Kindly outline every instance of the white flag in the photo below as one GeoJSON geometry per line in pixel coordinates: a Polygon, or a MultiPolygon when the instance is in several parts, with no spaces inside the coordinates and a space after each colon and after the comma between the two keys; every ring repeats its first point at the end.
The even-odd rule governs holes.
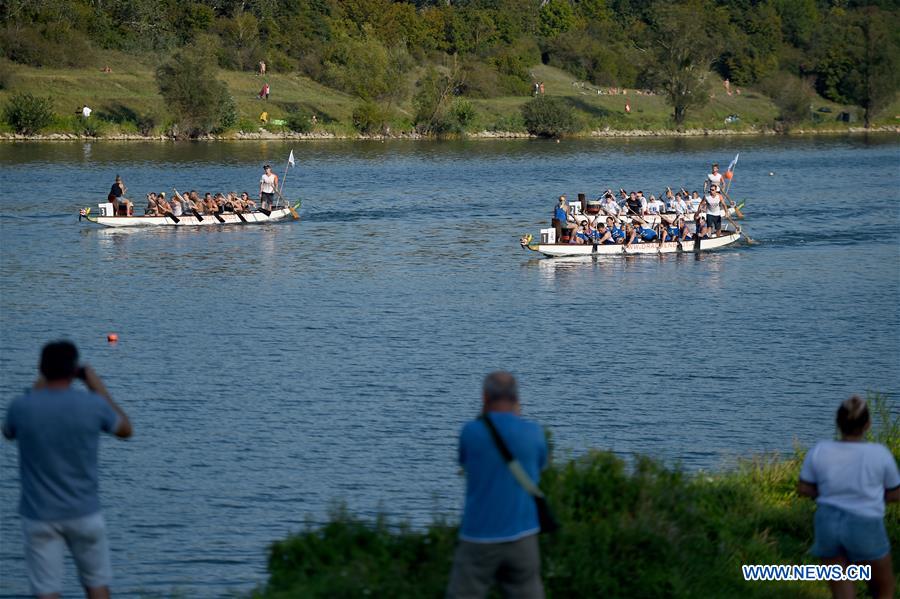
{"type": "Polygon", "coordinates": [[[739,153],[738,153],[728,166],[727,171],[733,171],[737,163],[739,157],[739,153]]]}
{"type": "Polygon", "coordinates": [[[294,165],[295,167],[295,162],[294,157],[293,150],[291,150],[288,160],[288,164],[293,167],[294,165]]]}

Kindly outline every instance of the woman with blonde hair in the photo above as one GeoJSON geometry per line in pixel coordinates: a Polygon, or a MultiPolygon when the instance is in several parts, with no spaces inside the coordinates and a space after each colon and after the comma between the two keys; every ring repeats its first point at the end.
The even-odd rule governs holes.
{"type": "MultiPolygon", "coordinates": [[[[840,404],[836,418],[841,440],[819,442],[808,452],[801,469],[797,493],[815,499],[817,506],[814,521],[814,541],[811,553],[828,565],[840,565],[845,569],[851,563],[871,566],[870,594],[877,599],[894,598],[894,583],[890,546],[884,522],[885,502],[900,502],[900,475],[896,461],[888,448],[881,444],[865,441],[865,435],[872,423],[866,402],[856,395],[840,404]]],[[[830,584],[832,596],[841,599],[855,597],[854,582],[845,580],[831,580],[830,584]]]]}

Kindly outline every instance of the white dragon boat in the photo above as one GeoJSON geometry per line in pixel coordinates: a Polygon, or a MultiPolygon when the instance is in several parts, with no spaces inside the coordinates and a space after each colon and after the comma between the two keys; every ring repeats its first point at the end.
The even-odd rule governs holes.
{"type": "Polygon", "coordinates": [[[171,226],[184,227],[259,224],[274,222],[291,217],[299,219],[297,211],[302,203],[298,201],[293,205],[284,206],[273,209],[269,213],[258,211],[239,213],[227,212],[219,214],[208,214],[196,215],[188,213],[181,216],[168,215],[164,216],[114,216],[111,203],[99,204],[99,215],[95,216],[91,214],[91,208],[80,209],[79,221],[83,219],[91,223],[114,228],[125,228],[159,226],[171,226]]]}
{"type": "MultiPolygon", "coordinates": [[[[581,245],[565,243],[532,243],[532,237],[528,234],[519,241],[522,248],[537,252],[549,257],[600,256],[618,255],[663,254],[683,252],[697,252],[718,249],[735,243],[742,237],[742,233],[738,231],[728,231],[719,236],[697,240],[691,240],[683,242],[674,241],[661,243],[654,241],[634,243],[627,247],[623,244],[585,244],[581,245]]],[[[548,230],[543,230],[541,236],[546,236],[548,230]]],[[[554,230],[550,229],[551,237],[554,230]]]]}

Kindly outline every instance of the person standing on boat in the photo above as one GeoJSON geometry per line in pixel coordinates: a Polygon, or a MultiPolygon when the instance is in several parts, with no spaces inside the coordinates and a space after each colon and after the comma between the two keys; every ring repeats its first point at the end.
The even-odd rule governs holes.
{"type": "Polygon", "coordinates": [[[568,221],[570,216],[570,209],[567,203],[565,195],[561,195],[559,198],[558,203],[554,210],[554,214],[551,225],[556,229],[556,239],[557,243],[560,243],[563,237],[563,229],[567,230],[571,228],[568,221]]]}
{"type": "Polygon", "coordinates": [[[710,228],[715,231],[715,235],[720,235],[722,231],[722,218],[724,211],[728,209],[723,196],[719,193],[717,185],[711,185],[708,195],[705,197],[706,207],[707,222],[710,228]]]}
{"type": "Polygon", "coordinates": [[[273,173],[270,164],[264,165],[264,173],[261,178],[260,183],[260,204],[262,208],[271,210],[274,203],[274,197],[278,187],[278,179],[277,175],[273,173]]]}
{"type": "Polygon", "coordinates": [[[132,435],[132,426],[127,415],[113,400],[100,378],[90,367],[79,365],[77,348],[67,340],[47,344],[42,350],[39,367],[40,374],[32,389],[9,405],[2,428],[4,438],[18,442],[19,475],[21,486],[19,508],[25,548],[24,564],[32,593],[39,597],[58,597],[63,590],[65,569],[64,554],[67,546],[73,556],[82,585],[88,598],[108,597],[112,575],[106,526],[99,499],[98,451],[100,433],[108,433],[125,440],[132,435]],[[72,389],[75,379],[81,380],[88,390],[72,389]]]}
{"type": "Polygon", "coordinates": [[[721,173],[719,173],[719,167],[718,163],[713,163],[711,167],[711,171],[704,182],[704,193],[710,190],[712,186],[716,186],[720,190],[723,183],[723,177],[721,173]]]}
{"type": "Polygon", "coordinates": [[[482,394],[482,409],[480,417],[465,424],[459,436],[458,459],[466,478],[465,506],[446,595],[447,599],[469,599],[486,597],[493,583],[498,583],[504,596],[520,599],[543,599],[544,591],[541,576],[538,537],[540,526],[536,501],[512,472],[499,448],[502,442],[534,487],[547,464],[548,450],[543,430],[538,423],[521,418],[518,388],[515,378],[509,372],[493,372],[484,379],[482,394]],[[494,441],[492,428],[501,440],[494,441]]]}
{"type": "MultiPolygon", "coordinates": [[[[879,599],[895,598],[890,542],[884,524],[885,502],[900,502],[900,471],[890,450],[882,444],[865,442],[865,435],[872,423],[867,403],[857,395],[841,403],[835,419],[841,436],[840,440],[820,441],[808,452],[801,467],[797,489],[798,494],[814,499],[817,505],[814,520],[814,541],[810,552],[827,565],[839,565],[845,568],[852,562],[871,566],[870,595],[879,599]]],[[[831,580],[830,585],[833,597],[855,597],[853,581],[831,580]]]]}

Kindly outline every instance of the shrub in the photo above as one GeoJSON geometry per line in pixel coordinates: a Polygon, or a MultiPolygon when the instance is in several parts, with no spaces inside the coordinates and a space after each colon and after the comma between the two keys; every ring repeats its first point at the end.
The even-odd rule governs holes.
{"type": "Polygon", "coordinates": [[[771,97],[773,102],[779,110],[779,119],[788,125],[794,125],[810,118],[811,110],[811,105],[815,97],[814,91],[811,83],[791,74],[782,72],[767,79],[762,83],[761,87],[765,93],[771,97]]]}
{"type": "Polygon", "coordinates": [[[18,133],[29,135],[35,134],[50,124],[53,118],[52,103],[50,98],[38,97],[28,93],[19,93],[12,96],[8,101],[4,110],[4,120],[18,133]]]}
{"type": "Polygon", "coordinates": [[[156,126],[156,120],[154,116],[150,114],[146,114],[137,118],[136,123],[136,127],[139,133],[144,136],[149,136],[156,126]]]}
{"type": "Polygon", "coordinates": [[[522,106],[522,114],[526,130],[531,134],[543,137],[558,137],[573,132],[577,126],[572,108],[560,99],[541,95],[534,98],[522,106]]]}
{"type": "Polygon", "coordinates": [[[307,133],[313,130],[313,126],[311,120],[311,115],[305,111],[297,110],[288,114],[285,119],[286,125],[291,131],[299,133],[307,133]]]}
{"type": "Polygon", "coordinates": [[[160,92],[168,108],[174,114],[177,134],[193,137],[215,131],[221,131],[237,124],[237,113],[235,104],[225,84],[215,78],[213,63],[208,55],[187,49],[177,52],[171,60],[157,68],[156,77],[160,92]]]}
{"type": "Polygon", "coordinates": [[[35,27],[15,27],[11,25],[0,33],[0,45],[4,55],[12,61],[33,66],[67,66],[80,67],[85,66],[93,60],[93,51],[87,38],[81,33],[61,24],[50,24],[39,29],[35,27]]]}
{"type": "Polygon", "coordinates": [[[376,102],[363,102],[354,109],[352,116],[352,122],[357,131],[365,135],[377,134],[383,132],[387,124],[389,116],[388,111],[376,102]]]}

